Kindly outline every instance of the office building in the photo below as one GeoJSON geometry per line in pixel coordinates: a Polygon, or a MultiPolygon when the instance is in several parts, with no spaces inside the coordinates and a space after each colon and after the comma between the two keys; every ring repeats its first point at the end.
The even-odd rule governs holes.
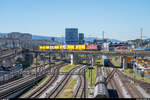
{"type": "Polygon", "coordinates": [[[84,33],[79,33],[79,44],[84,44],[84,33]]]}
{"type": "Polygon", "coordinates": [[[78,29],[76,28],[66,28],[65,31],[65,40],[66,44],[73,45],[79,44],[78,39],[78,29]]]}

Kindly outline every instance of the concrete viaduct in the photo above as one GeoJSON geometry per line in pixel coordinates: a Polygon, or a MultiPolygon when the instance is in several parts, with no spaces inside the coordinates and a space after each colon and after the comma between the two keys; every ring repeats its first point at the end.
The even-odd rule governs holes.
{"type": "Polygon", "coordinates": [[[57,54],[64,55],[68,55],[70,56],[71,64],[75,64],[78,63],[78,62],[81,58],[77,56],[83,55],[87,57],[85,57],[87,62],[88,63],[89,63],[93,65],[95,64],[95,61],[96,57],[104,55],[109,56],[122,56],[121,65],[125,70],[127,63],[126,55],[127,56],[133,56],[134,58],[139,57],[150,57],[150,51],[136,51],[132,52],[126,51],[75,51],[75,50],[73,51],[69,50],[71,51],[67,50],[56,51],[44,50],[30,50],[30,52],[39,53],[45,53],[49,54],[48,53],[51,55],[52,53],[52,55],[57,54]]]}
{"type": "Polygon", "coordinates": [[[150,57],[150,51],[135,51],[131,52],[127,51],[81,51],[77,50],[79,51],[63,50],[54,51],[48,50],[36,50],[30,49],[24,50],[19,49],[15,50],[17,49],[3,52],[0,53],[0,64],[2,60],[6,59],[10,59],[10,57],[13,57],[19,55],[21,53],[25,53],[40,54],[49,54],[51,60],[53,55],[54,56],[61,55],[61,57],[66,57],[71,56],[69,57],[71,61],[70,60],[71,64],[75,64],[78,63],[81,58],[81,57],[78,56],[83,55],[88,63],[91,63],[93,66],[95,63],[95,61],[96,57],[104,55],[109,56],[122,56],[123,60],[122,58],[122,65],[124,69],[126,66],[126,61],[125,57],[128,56],[132,56],[136,58],[137,57],[150,57]]]}

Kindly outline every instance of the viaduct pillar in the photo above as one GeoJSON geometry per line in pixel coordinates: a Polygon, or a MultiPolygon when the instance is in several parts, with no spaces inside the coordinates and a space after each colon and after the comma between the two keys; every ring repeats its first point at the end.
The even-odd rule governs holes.
{"type": "Polygon", "coordinates": [[[94,66],[96,63],[96,56],[94,55],[93,54],[91,62],[92,64],[90,65],[94,66]]]}
{"type": "Polygon", "coordinates": [[[121,55],[120,60],[120,65],[123,69],[123,57],[121,55]]]}
{"type": "Polygon", "coordinates": [[[125,56],[123,58],[123,69],[126,69],[127,67],[127,60],[125,56]]]}
{"type": "Polygon", "coordinates": [[[79,63],[78,62],[78,55],[72,54],[70,54],[71,61],[71,65],[79,63]]]}

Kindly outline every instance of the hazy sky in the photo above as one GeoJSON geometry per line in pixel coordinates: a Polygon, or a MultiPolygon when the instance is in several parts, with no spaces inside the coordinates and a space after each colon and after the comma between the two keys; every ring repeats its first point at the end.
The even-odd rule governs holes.
{"type": "Polygon", "coordinates": [[[102,33],[103,29],[106,33],[105,32],[105,37],[123,40],[139,38],[140,36],[140,28],[143,27],[143,35],[149,37],[150,39],[150,0],[0,0],[0,32],[4,33],[11,32],[26,32],[31,33],[35,35],[52,36],[64,36],[65,32],[65,28],[78,28],[80,33],[81,32],[85,33],[85,36],[94,36],[100,38],[102,37],[102,33]]]}

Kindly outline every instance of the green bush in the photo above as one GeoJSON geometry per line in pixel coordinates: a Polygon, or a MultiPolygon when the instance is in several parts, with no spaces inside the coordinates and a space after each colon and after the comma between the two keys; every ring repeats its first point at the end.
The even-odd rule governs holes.
{"type": "Polygon", "coordinates": [[[133,73],[134,72],[133,69],[129,69],[129,73],[133,73]]]}

